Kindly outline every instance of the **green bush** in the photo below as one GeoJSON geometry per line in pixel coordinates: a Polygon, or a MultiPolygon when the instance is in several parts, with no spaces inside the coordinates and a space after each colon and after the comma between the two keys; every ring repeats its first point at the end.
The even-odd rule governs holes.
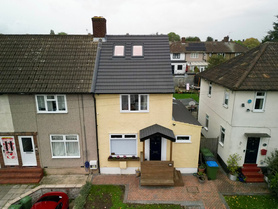
{"type": "Polygon", "coordinates": [[[235,153],[231,155],[230,154],[228,159],[227,162],[227,167],[231,174],[234,175],[235,175],[239,167],[238,165],[238,161],[241,160],[241,156],[238,155],[240,154],[235,153]]]}
{"type": "Polygon", "coordinates": [[[278,150],[274,150],[276,151],[272,152],[270,156],[266,158],[266,162],[268,165],[268,175],[270,190],[278,196],[278,150]]]}
{"type": "Polygon", "coordinates": [[[87,183],[81,187],[83,188],[81,188],[79,196],[75,199],[74,204],[74,209],[83,209],[85,204],[86,204],[86,200],[92,186],[93,185],[89,182],[85,182],[87,183]]]}

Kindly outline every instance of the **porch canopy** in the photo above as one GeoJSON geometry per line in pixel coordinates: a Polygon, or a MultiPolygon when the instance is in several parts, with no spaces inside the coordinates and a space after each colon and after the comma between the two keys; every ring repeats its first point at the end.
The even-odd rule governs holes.
{"type": "Polygon", "coordinates": [[[172,130],[165,127],[161,126],[157,124],[155,124],[153,125],[140,130],[140,140],[141,142],[154,136],[156,136],[158,135],[169,140],[173,142],[175,142],[175,136],[172,130]]]}
{"type": "Polygon", "coordinates": [[[267,137],[267,138],[272,136],[268,135],[270,134],[264,133],[245,133],[245,136],[250,137],[267,137]]]}

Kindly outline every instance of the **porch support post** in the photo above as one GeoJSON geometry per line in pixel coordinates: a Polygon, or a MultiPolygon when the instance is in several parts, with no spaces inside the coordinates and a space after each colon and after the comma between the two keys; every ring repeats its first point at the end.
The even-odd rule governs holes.
{"type": "Polygon", "coordinates": [[[145,161],[145,139],[143,142],[143,157],[142,161],[145,161]]]}
{"type": "Polygon", "coordinates": [[[172,161],[172,141],[170,141],[170,161],[172,161]]]}

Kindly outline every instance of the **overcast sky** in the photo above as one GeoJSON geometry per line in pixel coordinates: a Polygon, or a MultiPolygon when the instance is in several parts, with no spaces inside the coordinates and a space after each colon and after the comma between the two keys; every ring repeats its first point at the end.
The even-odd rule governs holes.
{"type": "Polygon", "coordinates": [[[107,34],[153,34],[157,33],[162,34],[167,34],[173,31],[182,37],[199,36],[204,42],[207,36],[211,36],[215,39],[222,40],[224,36],[228,36],[234,40],[240,40],[252,37],[256,38],[260,40],[267,34],[267,31],[273,29],[273,22],[277,20],[276,15],[278,15],[278,4],[277,0],[235,0],[231,1],[221,0],[0,0],[0,33],[5,34],[49,34],[52,28],[56,33],[61,32],[65,32],[69,34],[83,34],[92,33],[92,27],[91,18],[94,16],[102,16],[106,18],[107,22],[107,34]]]}

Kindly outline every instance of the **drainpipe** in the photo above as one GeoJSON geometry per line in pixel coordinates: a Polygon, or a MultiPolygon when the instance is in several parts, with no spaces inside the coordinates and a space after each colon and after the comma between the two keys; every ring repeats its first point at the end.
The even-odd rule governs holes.
{"type": "Polygon", "coordinates": [[[98,132],[97,117],[96,104],[96,100],[94,92],[92,95],[93,95],[94,105],[95,122],[96,138],[97,154],[97,158],[98,159],[97,161],[98,167],[98,171],[100,174],[100,169],[99,156],[99,152],[98,137],[98,132]]]}

